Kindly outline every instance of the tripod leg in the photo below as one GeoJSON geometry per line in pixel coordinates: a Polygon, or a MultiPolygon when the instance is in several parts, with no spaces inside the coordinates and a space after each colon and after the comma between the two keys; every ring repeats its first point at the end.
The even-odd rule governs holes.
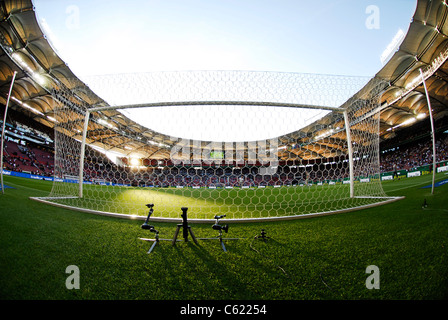
{"type": "Polygon", "coordinates": [[[151,247],[147,253],[150,254],[158,242],[159,241],[154,241],[153,245],[151,247]]]}
{"type": "Polygon", "coordinates": [[[178,225],[173,239],[172,244],[174,246],[176,242],[177,238],[180,228],[182,225],[178,225]]]}
{"type": "Polygon", "coordinates": [[[227,251],[223,241],[222,240],[221,238],[220,241],[222,248],[224,252],[228,252],[227,251]]]}
{"type": "Polygon", "coordinates": [[[192,227],[188,227],[190,233],[192,238],[196,245],[197,244],[198,246],[198,242],[191,228],[192,227]]]}
{"type": "Polygon", "coordinates": [[[189,227],[187,225],[187,228],[184,224],[183,227],[183,237],[185,242],[188,242],[188,231],[189,227]]]}

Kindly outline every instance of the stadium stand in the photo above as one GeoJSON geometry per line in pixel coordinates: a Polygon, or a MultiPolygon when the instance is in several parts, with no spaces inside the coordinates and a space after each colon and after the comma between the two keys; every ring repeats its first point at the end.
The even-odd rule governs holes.
{"type": "MultiPolygon", "coordinates": [[[[52,131],[29,118],[16,112],[12,109],[6,125],[5,134],[4,154],[3,158],[5,170],[11,170],[17,172],[23,172],[43,176],[51,177],[54,173],[54,146],[52,136],[52,131]]],[[[4,121],[0,121],[1,126],[4,121]]]]}
{"type": "MultiPolygon", "coordinates": [[[[380,167],[382,172],[390,172],[394,171],[394,164],[397,170],[411,171],[418,167],[429,166],[432,162],[432,145],[430,131],[430,124],[428,120],[398,132],[395,138],[384,142],[381,145],[380,167]]],[[[436,136],[436,163],[448,160],[448,122],[446,118],[442,118],[434,123],[437,129],[435,134],[436,136]]]]}
{"type": "MultiPolygon", "coordinates": [[[[85,180],[95,183],[102,181],[120,184],[144,186],[173,187],[179,186],[198,187],[232,187],[285,185],[304,184],[332,178],[334,176],[341,176],[339,171],[345,168],[330,168],[326,170],[312,171],[308,176],[306,168],[300,168],[283,163],[280,164],[276,174],[268,177],[260,175],[257,167],[207,166],[186,168],[177,168],[168,162],[164,162],[162,167],[153,161],[148,160],[138,168],[127,167],[125,176],[113,174],[117,170],[107,170],[104,166],[112,167],[116,165],[100,152],[96,152],[94,157],[85,160],[85,180]]],[[[54,173],[54,147],[50,132],[42,132],[40,124],[22,115],[17,118],[18,114],[13,111],[7,126],[6,134],[7,140],[4,147],[4,162],[6,170],[29,173],[37,175],[51,177],[54,173]]],[[[408,129],[401,130],[394,139],[388,140],[381,144],[381,153],[380,164],[382,173],[392,172],[395,164],[398,170],[412,171],[416,168],[429,165],[432,161],[431,137],[428,131],[429,122],[425,121],[408,129]]],[[[448,160],[448,121],[445,117],[436,122],[437,131],[436,158],[437,162],[448,160]]],[[[125,165],[127,159],[122,159],[125,165]]]]}

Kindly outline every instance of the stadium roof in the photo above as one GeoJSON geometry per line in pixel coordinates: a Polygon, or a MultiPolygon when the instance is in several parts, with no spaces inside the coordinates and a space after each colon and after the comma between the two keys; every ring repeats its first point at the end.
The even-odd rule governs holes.
{"type": "MultiPolygon", "coordinates": [[[[58,120],[53,109],[60,104],[51,94],[53,88],[77,89],[79,102],[79,110],[73,116],[79,118],[79,128],[70,133],[74,138],[81,139],[80,133],[82,129],[83,107],[95,108],[108,106],[106,102],[80,81],[72,81],[78,78],[55,52],[41,29],[37,20],[32,1],[13,1],[0,1],[0,44],[2,48],[0,55],[0,102],[5,106],[11,81],[15,70],[17,74],[10,103],[10,107],[27,115],[52,129],[58,120]]],[[[426,0],[419,0],[407,34],[399,48],[384,67],[374,77],[384,79],[388,85],[381,98],[381,120],[380,124],[381,138],[386,139],[393,137],[395,131],[419,121],[423,114],[428,115],[427,102],[420,75],[420,69],[424,70],[434,116],[439,119],[447,114],[448,96],[448,41],[448,25],[447,21],[448,7],[445,0],[432,1],[426,0]]],[[[146,154],[157,159],[165,159],[169,157],[169,148],[174,143],[169,136],[145,128],[115,110],[108,110],[103,113],[115,123],[130,130],[143,135],[154,144],[145,144],[146,154]],[[166,145],[168,148],[159,148],[166,145]]],[[[89,127],[90,132],[104,130],[104,125],[92,122],[89,127]]],[[[281,141],[288,143],[297,137],[292,133],[283,137],[281,141]]],[[[284,155],[300,157],[297,151],[285,151],[284,155]]],[[[356,94],[361,95],[371,87],[367,86],[356,94]]],[[[123,140],[119,145],[124,146],[127,142],[123,140]]],[[[144,142],[133,141],[137,144],[144,142]]],[[[123,136],[122,139],[130,139],[123,136]]]]}

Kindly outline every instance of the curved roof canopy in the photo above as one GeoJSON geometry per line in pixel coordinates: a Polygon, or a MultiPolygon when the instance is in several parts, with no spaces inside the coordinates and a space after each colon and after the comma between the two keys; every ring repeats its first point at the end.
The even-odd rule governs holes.
{"type": "MultiPolygon", "coordinates": [[[[74,81],[77,77],[55,52],[38,24],[32,2],[28,0],[18,1],[6,0],[0,2],[0,43],[2,50],[0,54],[0,103],[5,105],[13,73],[17,73],[10,103],[10,107],[31,117],[50,128],[54,127],[56,121],[65,121],[56,117],[55,110],[60,104],[52,95],[52,89],[69,89],[77,93],[73,111],[73,120],[82,120],[73,124],[76,128],[68,135],[81,140],[82,122],[86,108],[97,108],[108,107],[107,103],[80,80],[74,81]]],[[[430,97],[434,116],[439,119],[447,114],[448,98],[448,25],[447,21],[448,7],[445,0],[419,0],[407,34],[399,48],[384,67],[377,73],[372,81],[382,79],[388,84],[381,97],[380,131],[382,140],[393,137],[395,131],[420,118],[422,113],[428,115],[427,101],[421,80],[420,68],[423,72],[430,97]]],[[[175,142],[170,137],[139,125],[118,111],[104,109],[103,114],[117,126],[133,133],[119,137],[108,130],[104,124],[91,122],[89,126],[91,144],[95,145],[95,132],[104,139],[105,135],[113,136],[116,151],[128,152],[120,146],[131,143],[144,152],[146,156],[156,159],[169,159],[170,148],[175,142]],[[131,135],[142,137],[137,140],[129,141],[131,135]]],[[[297,132],[280,137],[280,141],[286,145],[297,141],[297,132]]],[[[285,149],[280,157],[285,159],[301,158],[297,151],[285,149]]],[[[354,96],[360,96],[372,87],[369,83],[354,96]]],[[[326,121],[323,117],[322,124],[326,121]]]]}

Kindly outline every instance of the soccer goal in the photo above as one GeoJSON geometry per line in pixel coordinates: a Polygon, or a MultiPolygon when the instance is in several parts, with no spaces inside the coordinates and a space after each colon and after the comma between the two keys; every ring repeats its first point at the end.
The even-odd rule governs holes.
{"type": "Polygon", "coordinates": [[[386,85],[381,80],[352,77],[289,73],[234,71],[190,71],[116,75],[93,77],[85,81],[70,81],[53,90],[53,97],[58,104],[55,108],[55,171],[53,188],[49,196],[34,199],[56,205],[83,211],[127,217],[145,216],[147,203],[154,203],[154,219],[180,220],[181,207],[188,207],[190,220],[209,221],[216,215],[226,215],[227,220],[246,221],[257,219],[287,219],[329,214],[383,204],[398,199],[386,196],[381,184],[379,164],[379,98],[386,85]]]}

